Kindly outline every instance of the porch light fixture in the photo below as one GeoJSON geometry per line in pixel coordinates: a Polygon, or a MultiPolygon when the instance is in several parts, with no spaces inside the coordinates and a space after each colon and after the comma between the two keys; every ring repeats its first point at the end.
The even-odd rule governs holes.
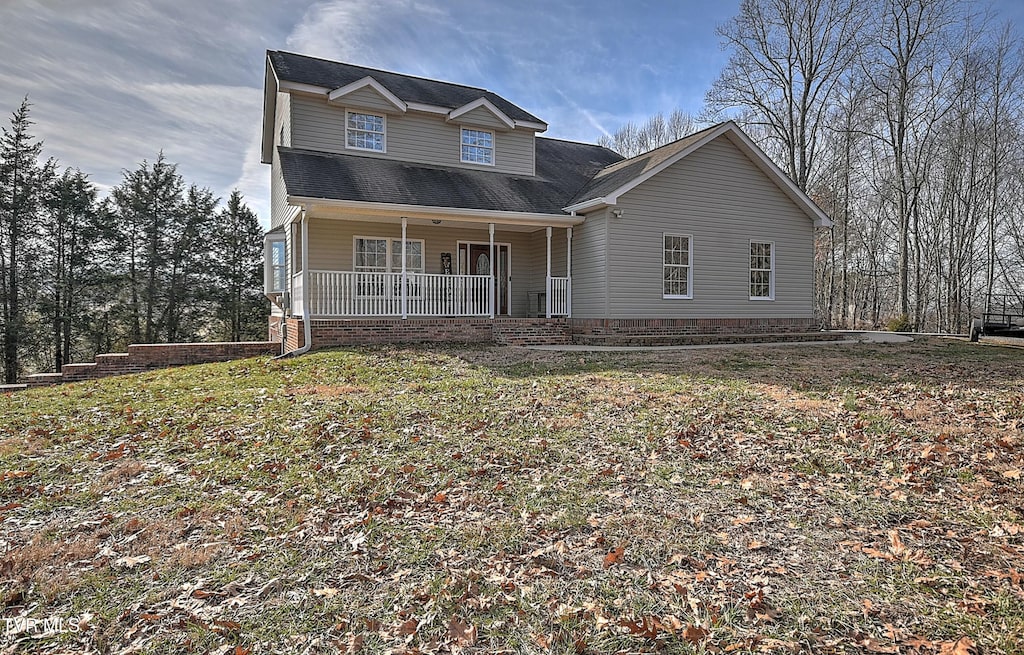
{"type": "Polygon", "coordinates": [[[438,219],[434,219],[430,222],[435,225],[438,225],[442,223],[442,221],[438,219]]]}

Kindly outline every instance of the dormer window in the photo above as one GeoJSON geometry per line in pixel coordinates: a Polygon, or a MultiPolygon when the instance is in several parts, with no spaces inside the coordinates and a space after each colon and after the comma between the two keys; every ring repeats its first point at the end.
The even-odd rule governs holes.
{"type": "Polygon", "coordinates": [[[346,112],[346,144],[348,148],[362,150],[366,150],[378,152],[385,152],[385,133],[386,125],[384,116],[364,113],[346,112]]]}
{"type": "Polygon", "coordinates": [[[494,134],[490,131],[462,128],[461,133],[461,162],[468,163],[494,165],[494,134]]]}

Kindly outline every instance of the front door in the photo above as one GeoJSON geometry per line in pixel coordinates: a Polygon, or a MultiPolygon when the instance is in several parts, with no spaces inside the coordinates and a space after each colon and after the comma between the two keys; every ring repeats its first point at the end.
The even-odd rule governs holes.
{"type": "MultiPolygon", "coordinates": [[[[500,315],[509,315],[510,267],[509,246],[504,244],[494,244],[494,251],[496,260],[494,270],[496,288],[495,299],[495,314],[500,315]]],[[[489,244],[477,244],[459,244],[462,254],[466,254],[468,249],[468,259],[464,260],[467,264],[468,273],[474,275],[490,275],[492,264],[490,260],[490,249],[489,244]]]]}

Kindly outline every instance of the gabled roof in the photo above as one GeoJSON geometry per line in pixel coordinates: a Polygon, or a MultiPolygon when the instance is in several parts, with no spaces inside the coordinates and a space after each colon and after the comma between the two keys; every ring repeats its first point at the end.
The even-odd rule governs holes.
{"type": "Polygon", "coordinates": [[[485,99],[507,116],[513,120],[544,124],[540,119],[496,94],[484,89],[336,62],[283,51],[268,51],[268,58],[279,80],[333,90],[370,76],[404,102],[456,109],[481,98],[485,99]]]}
{"type": "Polygon", "coordinates": [[[407,110],[407,104],[392,93],[372,77],[368,76],[331,91],[327,94],[328,100],[332,102],[338,101],[355,92],[365,88],[370,88],[392,105],[395,109],[403,113],[407,110]]]}
{"type": "Polygon", "coordinates": [[[832,225],[832,221],[733,121],[727,121],[713,126],[643,154],[611,164],[596,174],[585,187],[579,190],[565,208],[566,211],[587,211],[601,207],[615,205],[619,197],[719,137],[726,137],[736,146],[798,206],[819,226],[827,227],[832,225]]]}
{"type": "Polygon", "coordinates": [[[481,97],[448,113],[447,120],[452,121],[478,108],[483,108],[491,114],[510,129],[514,128],[515,122],[486,98],[481,97]]]}
{"type": "Polygon", "coordinates": [[[547,124],[523,109],[494,93],[484,89],[332,61],[283,51],[268,50],[264,91],[263,131],[261,156],[262,163],[270,163],[274,138],[274,124],[278,91],[288,89],[321,94],[338,98],[368,85],[395,106],[397,111],[414,110],[447,115],[454,111],[458,115],[465,107],[485,106],[511,128],[521,128],[542,132],[547,129],[547,124]]]}
{"type": "Polygon", "coordinates": [[[334,154],[280,147],[278,150],[287,193],[289,197],[462,209],[540,214],[565,215],[561,207],[598,171],[622,157],[601,146],[543,138],[536,138],[536,176],[510,175],[462,168],[410,163],[396,160],[347,154],[334,154]]]}

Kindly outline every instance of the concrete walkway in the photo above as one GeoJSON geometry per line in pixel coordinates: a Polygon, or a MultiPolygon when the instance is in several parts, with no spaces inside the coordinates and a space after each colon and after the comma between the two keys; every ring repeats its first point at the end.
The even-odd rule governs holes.
{"type": "Polygon", "coordinates": [[[693,345],[633,346],[564,345],[549,345],[527,346],[529,349],[541,351],[589,352],[636,352],[717,349],[728,348],[733,349],[775,347],[796,347],[834,345],[849,345],[865,343],[906,343],[914,341],[914,337],[906,334],[868,331],[838,331],[831,334],[837,333],[848,335],[847,339],[837,340],[774,342],[738,343],[730,344],[726,343],[693,345]]]}

